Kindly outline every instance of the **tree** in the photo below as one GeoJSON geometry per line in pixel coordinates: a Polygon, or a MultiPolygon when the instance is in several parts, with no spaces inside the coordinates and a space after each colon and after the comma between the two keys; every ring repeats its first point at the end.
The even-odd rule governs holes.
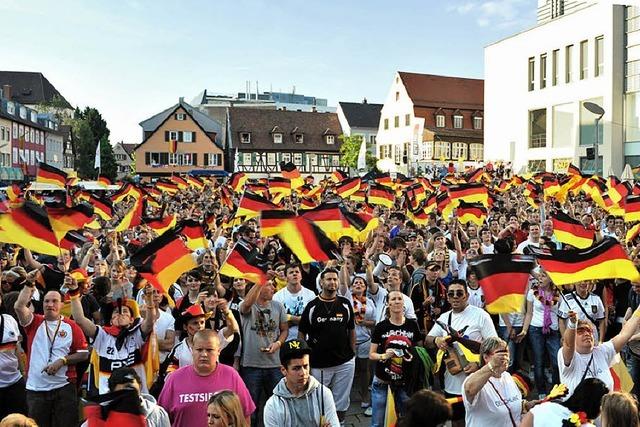
{"type": "Polygon", "coordinates": [[[96,141],[102,141],[105,137],[107,141],[109,140],[110,132],[105,121],[98,110],[92,107],[86,107],[83,111],[76,110],[76,115],[79,115],[79,118],[86,121],[90,127],[93,135],[96,141]]]}
{"type": "MultiPolygon", "coordinates": [[[[111,181],[115,180],[117,173],[117,165],[113,151],[113,148],[106,137],[103,137],[100,142],[101,166],[101,171],[100,169],[101,176],[108,177],[111,181]]],[[[95,172],[97,173],[97,169],[95,172]]]]}
{"type": "Polygon", "coordinates": [[[59,124],[68,124],[71,118],[68,113],[71,109],[71,107],[61,96],[56,94],[49,100],[42,101],[38,106],[37,110],[40,112],[53,114],[53,115],[59,124]]]}
{"type": "Polygon", "coordinates": [[[101,160],[101,174],[111,179],[115,179],[117,172],[117,165],[112,147],[109,142],[109,138],[110,132],[105,121],[98,110],[92,107],[85,107],[84,111],[76,108],[73,121],[74,125],[74,143],[76,155],[76,168],[81,179],[95,179],[98,174],[98,170],[94,167],[96,150],[98,141],[101,142],[100,150],[101,160]]]}
{"type": "Polygon", "coordinates": [[[73,136],[75,149],[76,159],[75,165],[80,179],[90,179],[95,177],[97,172],[94,169],[94,161],[96,150],[96,142],[90,127],[86,121],[81,119],[75,119],[73,125],[73,136]]]}
{"type": "MultiPolygon", "coordinates": [[[[341,165],[353,168],[357,168],[357,162],[361,145],[363,140],[362,135],[356,135],[350,136],[340,135],[339,138],[342,142],[340,149],[341,156],[340,161],[341,165]]],[[[376,157],[367,150],[366,155],[366,159],[367,169],[372,169],[375,165],[377,160],[376,157]]]]}

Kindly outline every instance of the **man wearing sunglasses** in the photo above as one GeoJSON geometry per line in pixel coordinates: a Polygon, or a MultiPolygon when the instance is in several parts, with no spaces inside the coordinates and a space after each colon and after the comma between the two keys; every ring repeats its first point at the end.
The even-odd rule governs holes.
{"type": "MultiPolygon", "coordinates": [[[[497,336],[496,330],[488,313],[482,309],[468,304],[469,297],[466,282],[457,278],[451,282],[447,289],[447,300],[451,307],[449,311],[442,313],[438,318],[436,323],[428,333],[425,343],[427,347],[441,349],[445,351],[452,351],[449,337],[452,330],[458,331],[466,339],[480,343],[486,338],[497,336]]],[[[461,397],[462,393],[462,385],[466,377],[480,368],[478,363],[472,362],[467,364],[461,372],[452,375],[447,369],[444,375],[444,391],[447,398],[461,397]]],[[[463,404],[456,404],[452,406],[453,410],[452,427],[463,426],[465,413],[463,404]]]]}

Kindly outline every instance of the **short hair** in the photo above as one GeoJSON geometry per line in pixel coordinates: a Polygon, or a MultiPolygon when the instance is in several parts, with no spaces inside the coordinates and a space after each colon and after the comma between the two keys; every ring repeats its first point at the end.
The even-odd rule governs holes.
{"type": "Polygon", "coordinates": [[[499,347],[503,346],[507,346],[507,343],[502,339],[496,336],[492,337],[489,337],[483,340],[480,349],[480,362],[481,366],[484,365],[484,356],[489,354],[499,347]]]}
{"type": "Polygon", "coordinates": [[[452,409],[450,404],[443,395],[430,390],[422,389],[413,394],[405,405],[405,414],[398,420],[397,427],[421,427],[425,425],[425,420],[429,420],[429,425],[438,425],[443,424],[452,418],[452,409]]]}
{"type": "Polygon", "coordinates": [[[406,240],[401,237],[397,236],[390,240],[390,245],[389,245],[391,249],[406,248],[406,240]]]}
{"type": "Polygon", "coordinates": [[[427,259],[425,251],[421,248],[417,248],[412,251],[411,255],[413,259],[418,265],[423,266],[425,265],[427,259]]]}
{"type": "Polygon", "coordinates": [[[604,382],[597,378],[587,378],[578,384],[570,397],[566,401],[559,403],[573,412],[584,411],[588,419],[596,419],[600,413],[600,405],[602,397],[610,392],[609,390],[604,382]]]}
{"type": "Polygon", "coordinates": [[[24,415],[19,413],[12,413],[3,418],[0,422],[0,427],[38,427],[38,426],[35,420],[24,415]]]}
{"type": "Polygon", "coordinates": [[[195,333],[193,339],[193,343],[197,339],[205,340],[214,339],[218,342],[218,347],[220,344],[220,340],[217,332],[211,329],[204,329],[195,333]]]}
{"type": "Polygon", "coordinates": [[[454,279],[447,285],[447,289],[448,288],[453,285],[458,285],[464,287],[466,293],[467,292],[468,294],[468,289],[466,281],[462,279],[454,279]]]}
{"type": "Polygon", "coordinates": [[[615,426],[623,426],[636,427],[639,425],[638,418],[638,403],[634,396],[628,393],[618,392],[611,392],[611,393],[604,395],[601,402],[601,412],[602,420],[606,421],[606,425],[615,426]]]}
{"type": "Polygon", "coordinates": [[[286,264],[284,269],[285,275],[288,274],[288,270],[296,268],[299,269],[300,272],[302,272],[302,270],[300,264],[296,263],[289,263],[287,264],[286,264]]]}
{"type": "Polygon", "coordinates": [[[339,272],[337,269],[333,268],[325,268],[320,274],[320,279],[323,280],[324,280],[325,275],[329,273],[335,273],[339,278],[339,272]]]}
{"type": "Polygon", "coordinates": [[[53,292],[59,295],[61,299],[61,301],[64,301],[64,295],[60,289],[52,288],[50,289],[48,289],[43,296],[43,300],[45,298],[48,293],[53,292]]]}

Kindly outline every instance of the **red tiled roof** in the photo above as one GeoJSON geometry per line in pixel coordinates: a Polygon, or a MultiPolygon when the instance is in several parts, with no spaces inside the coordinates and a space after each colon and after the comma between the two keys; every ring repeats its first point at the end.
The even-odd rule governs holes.
{"type": "Polygon", "coordinates": [[[404,72],[398,72],[408,93],[414,104],[414,107],[421,107],[434,106],[446,108],[453,108],[483,110],[484,92],[484,80],[480,79],[463,78],[404,72]]]}

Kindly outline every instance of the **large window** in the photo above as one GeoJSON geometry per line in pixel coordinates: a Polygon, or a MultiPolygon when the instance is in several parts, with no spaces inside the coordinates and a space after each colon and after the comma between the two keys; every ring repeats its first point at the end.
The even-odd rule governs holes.
{"type": "Polygon", "coordinates": [[[547,78],[547,53],[540,55],[540,88],[542,89],[546,88],[547,82],[546,78],[547,78]]]}
{"type": "Polygon", "coordinates": [[[556,86],[558,82],[558,68],[559,50],[554,50],[552,53],[552,86],[556,86]]]}
{"type": "Polygon", "coordinates": [[[270,165],[276,165],[276,153],[267,153],[267,164],[270,165]]]}
{"type": "Polygon", "coordinates": [[[604,54],[603,56],[604,43],[603,36],[595,38],[595,53],[594,76],[597,77],[603,74],[604,68],[604,54]]]}
{"type": "Polygon", "coordinates": [[[433,141],[425,141],[422,147],[422,160],[429,160],[433,159],[433,141]]]}
{"type": "Polygon", "coordinates": [[[585,40],[580,43],[580,80],[588,78],[588,42],[589,41],[585,40]]]}
{"type": "Polygon", "coordinates": [[[247,143],[247,144],[251,142],[251,133],[247,132],[241,132],[240,135],[240,139],[241,143],[247,143]]]}
{"type": "Polygon", "coordinates": [[[529,112],[529,148],[535,148],[546,147],[546,109],[540,109],[538,110],[534,110],[529,112]]]}
{"type": "Polygon", "coordinates": [[[452,145],[452,154],[451,158],[455,160],[463,160],[463,161],[467,160],[467,144],[462,142],[453,142],[452,145]]]}
{"type": "MultiPolygon", "coordinates": [[[[583,173],[592,174],[596,173],[595,168],[595,160],[590,160],[585,157],[580,157],[580,163],[579,167],[583,173]]],[[[597,174],[602,175],[603,160],[602,156],[598,156],[598,169],[597,174]]]]}
{"type": "MultiPolygon", "coordinates": [[[[580,103],[580,140],[579,144],[582,146],[594,145],[596,136],[595,129],[595,119],[598,117],[584,107],[584,102],[591,102],[601,106],[603,105],[603,98],[599,98],[596,98],[585,100],[580,103]]],[[[601,120],[598,124],[598,136],[599,144],[603,144],[603,121],[601,120]]]]}
{"type": "Polygon", "coordinates": [[[242,158],[242,164],[245,165],[251,165],[252,163],[252,153],[243,153],[242,158]]]}
{"type": "Polygon", "coordinates": [[[474,161],[482,161],[483,159],[483,144],[477,143],[471,143],[469,147],[469,160],[474,161]]]}
{"type": "Polygon", "coordinates": [[[273,140],[274,144],[282,144],[283,138],[283,134],[281,133],[274,133],[273,136],[273,140]]]}
{"type": "Polygon", "coordinates": [[[551,0],[551,15],[552,19],[560,16],[564,14],[564,0],[551,0]]]}
{"type": "Polygon", "coordinates": [[[573,147],[575,144],[575,138],[577,125],[577,121],[575,115],[575,103],[567,103],[553,106],[553,125],[553,136],[552,147],[573,147]]]}
{"type": "Polygon", "coordinates": [[[293,163],[298,166],[301,166],[302,164],[302,153],[294,153],[293,156],[293,163]]]}
{"type": "Polygon", "coordinates": [[[534,89],[535,77],[535,58],[531,57],[528,61],[528,91],[533,91],[534,89]]]}
{"type": "Polygon", "coordinates": [[[573,53],[573,45],[568,45],[565,49],[565,83],[570,83],[572,80],[572,71],[573,63],[572,59],[573,53]]]}
{"type": "Polygon", "coordinates": [[[449,142],[445,141],[438,140],[434,142],[434,151],[433,155],[434,159],[439,160],[445,160],[451,158],[451,151],[450,153],[451,148],[449,142]]]}
{"type": "Polygon", "coordinates": [[[640,92],[635,92],[633,93],[627,93],[625,96],[624,122],[625,126],[624,133],[624,142],[640,142],[640,92]]]}

